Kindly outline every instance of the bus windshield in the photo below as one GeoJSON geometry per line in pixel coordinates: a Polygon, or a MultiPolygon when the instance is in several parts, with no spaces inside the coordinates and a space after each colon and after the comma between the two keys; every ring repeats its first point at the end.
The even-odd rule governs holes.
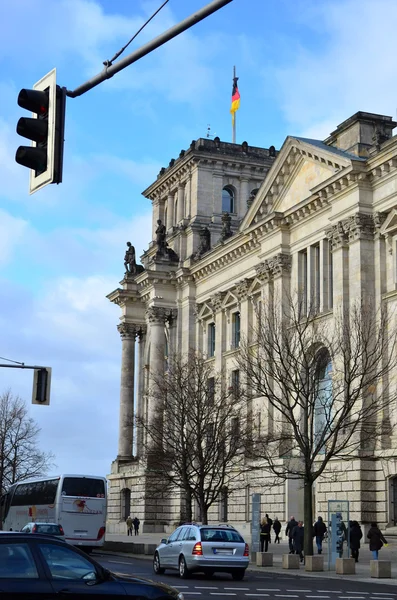
{"type": "Polygon", "coordinates": [[[79,477],[64,477],[63,482],[61,496],[73,496],[95,498],[105,498],[105,490],[104,481],[99,479],[79,477]]]}

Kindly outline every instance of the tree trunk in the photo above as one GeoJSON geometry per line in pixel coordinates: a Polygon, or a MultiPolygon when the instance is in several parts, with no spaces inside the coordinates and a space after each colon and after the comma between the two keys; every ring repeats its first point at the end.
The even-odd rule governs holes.
{"type": "Polygon", "coordinates": [[[313,523],[313,482],[309,479],[305,478],[304,483],[304,556],[313,556],[313,539],[312,535],[313,523]]]}
{"type": "Polygon", "coordinates": [[[186,489],[185,492],[185,518],[186,522],[191,523],[193,519],[192,508],[192,495],[190,489],[186,489]]]}

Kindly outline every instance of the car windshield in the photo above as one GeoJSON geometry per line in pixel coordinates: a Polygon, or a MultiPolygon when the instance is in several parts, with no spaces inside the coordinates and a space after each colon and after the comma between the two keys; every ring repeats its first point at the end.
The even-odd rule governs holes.
{"type": "Polygon", "coordinates": [[[39,533],[53,535],[61,535],[61,533],[58,525],[54,524],[37,524],[36,527],[36,532],[39,533]]]}
{"type": "Polygon", "coordinates": [[[240,534],[235,530],[231,529],[211,528],[206,529],[201,529],[201,541],[220,542],[244,542],[244,541],[240,534]]]}

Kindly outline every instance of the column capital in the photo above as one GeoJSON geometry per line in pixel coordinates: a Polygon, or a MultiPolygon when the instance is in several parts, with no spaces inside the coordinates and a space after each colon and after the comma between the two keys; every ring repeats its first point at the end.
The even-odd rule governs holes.
{"type": "Polygon", "coordinates": [[[120,334],[122,340],[135,340],[136,336],[140,333],[139,332],[140,325],[135,324],[131,323],[123,322],[118,325],[117,328],[120,334]]]}
{"type": "Polygon", "coordinates": [[[373,215],[368,214],[364,213],[357,213],[347,218],[346,227],[348,231],[349,243],[353,242],[357,240],[374,240],[374,224],[373,215]]]}
{"type": "Polygon", "coordinates": [[[273,276],[274,277],[278,277],[282,275],[290,272],[292,262],[290,254],[280,253],[270,258],[268,262],[269,264],[269,268],[273,276]]]}
{"type": "Polygon", "coordinates": [[[146,315],[147,321],[151,324],[165,324],[165,322],[169,322],[176,318],[177,313],[177,309],[171,309],[164,307],[152,307],[147,308],[146,315]]]}
{"type": "Polygon", "coordinates": [[[333,251],[348,245],[348,234],[346,230],[346,221],[340,221],[334,225],[333,225],[325,230],[325,234],[329,241],[330,242],[332,251],[333,251]]]}
{"type": "Polygon", "coordinates": [[[242,301],[246,300],[248,297],[249,289],[252,282],[252,279],[250,279],[246,278],[238,282],[236,286],[236,295],[239,300],[242,301]]]}

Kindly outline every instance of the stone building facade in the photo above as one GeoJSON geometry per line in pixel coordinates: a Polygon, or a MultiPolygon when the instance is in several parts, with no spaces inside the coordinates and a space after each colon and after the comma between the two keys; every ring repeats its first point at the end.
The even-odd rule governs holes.
{"type": "MultiPolygon", "coordinates": [[[[239,375],[235,360],[241,335],[249,340],[256,317],[255,305],[268,294],[270,284],[278,298],[303,286],[308,294],[317,295],[319,316],[332,321],[334,308],[360,298],[373,298],[377,307],[386,302],[393,308],[397,303],[397,137],[391,137],[396,123],[389,117],[359,111],[341,124],[325,141],[288,136],[280,151],[222,142],[217,138],[196,140],[161,172],[154,183],[143,192],[153,205],[152,240],[142,258],[143,269],[131,262],[119,287],[107,297],[121,308],[119,329],[122,347],[119,448],[109,476],[108,532],[124,531],[124,520],[131,512],[138,515],[146,531],[169,529],[181,518],[181,500],[178,493],[163,498],[151,493],[151,476],[142,456],[142,438],[134,439],[134,413],[149,423],[158,409],[148,394],[152,374],[165,371],[165,357],[176,349],[184,354],[192,347],[205,354],[217,372],[222,372],[227,386],[239,375]]],[[[375,450],[372,461],[356,458],[340,464],[337,479],[316,481],[315,512],[326,513],[327,499],[350,499],[352,517],[364,523],[374,519],[384,526],[397,525],[397,439],[392,434],[386,449],[375,450]]],[[[268,492],[271,474],[256,471],[212,509],[211,518],[218,520],[223,516],[243,530],[249,528],[251,495],[256,492],[262,493],[263,508],[285,520],[290,514],[303,515],[302,493],[298,483],[290,480],[268,492]]],[[[388,417],[394,425],[397,420],[397,408],[388,417]]]]}

